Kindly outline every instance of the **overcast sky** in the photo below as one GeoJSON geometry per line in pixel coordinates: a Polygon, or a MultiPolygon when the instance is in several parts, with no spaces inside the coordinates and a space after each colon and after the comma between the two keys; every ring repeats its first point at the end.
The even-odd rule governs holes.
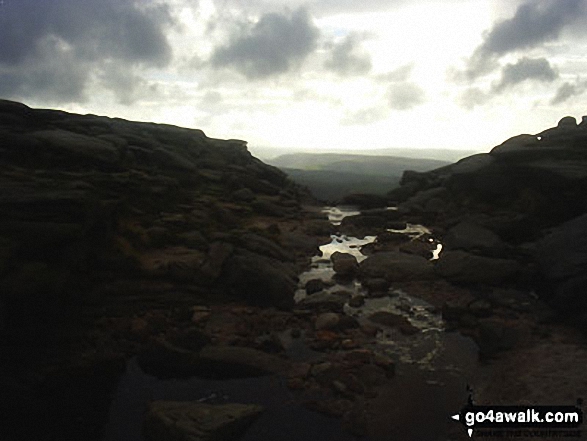
{"type": "Polygon", "coordinates": [[[448,148],[484,151],[519,133],[535,133],[555,125],[564,115],[587,116],[587,0],[199,0],[0,0],[0,97],[21,101],[33,107],[48,107],[198,128],[211,137],[245,139],[253,151],[258,147],[330,150],[390,148],[448,148]]]}

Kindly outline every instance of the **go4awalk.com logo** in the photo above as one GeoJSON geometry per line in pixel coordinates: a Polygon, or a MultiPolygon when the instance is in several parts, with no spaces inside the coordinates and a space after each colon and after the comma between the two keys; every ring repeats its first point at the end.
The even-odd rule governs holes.
{"type": "Polygon", "coordinates": [[[481,437],[491,436],[496,437],[536,437],[540,436],[551,437],[571,437],[576,438],[581,436],[579,428],[583,421],[582,411],[578,406],[583,402],[579,399],[576,406],[480,406],[470,403],[458,413],[452,416],[454,420],[463,423],[470,438],[474,435],[481,437]]]}

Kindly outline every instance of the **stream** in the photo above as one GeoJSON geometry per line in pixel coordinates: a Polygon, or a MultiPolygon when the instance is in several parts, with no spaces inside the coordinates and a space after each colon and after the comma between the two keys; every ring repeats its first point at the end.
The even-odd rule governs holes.
{"type": "MultiPolygon", "coordinates": [[[[261,404],[267,409],[252,425],[241,439],[245,441],[278,439],[282,441],[347,440],[414,440],[444,441],[452,439],[447,434],[455,424],[448,417],[461,409],[467,400],[466,386],[477,367],[478,354],[476,345],[471,339],[456,332],[447,332],[439,312],[425,301],[392,286],[386,296],[375,298],[365,297],[364,305],[354,308],[346,304],[343,311],[363,324],[373,312],[387,311],[404,317],[421,332],[406,336],[397,329],[382,326],[369,349],[386,355],[396,363],[396,375],[369,404],[370,420],[370,437],[358,438],[343,430],[340,421],[309,410],[296,401],[294,393],[288,389],[285,379],[278,376],[224,380],[211,380],[193,377],[185,380],[160,380],[143,372],[134,358],[128,363],[126,373],[122,376],[110,410],[110,418],[105,429],[104,441],[143,441],[141,434],[142,417],[149,400],[185,400],[215,403],[235,402],[261,404]]],[[[347,290],[354,294],[367,294],[357,279],[341,283],[335,278],[330,257],[336,251],[353,254],[360,261],[367,258],[361,251],[362,247],[375,241],[375,236],[360,238],[336,234],[331,236],[331,242],[320,247],[320,254],[313,257],[310,269],[299,276],[299,288],[294,295],[297,303],[306,296],[304,286],[310,280],[319,278],[328,283],[327,291],[347,290]]],[[[317,353],[306,347],[302,339],[292,339],[287,331],[279,335],[288,355],[295,360],[311,360],[317,353]]],[[[358,215],[359,211],[352,207],[325,207],[324,211],[335,226],[346,216],[358,215]]],[[[423,225],[409,225],[405,230],[391,230],[412,236],[430,233],[423,225]]],[[[437,258],[441,248],[439,244],[433,258],[437,258]]]]}

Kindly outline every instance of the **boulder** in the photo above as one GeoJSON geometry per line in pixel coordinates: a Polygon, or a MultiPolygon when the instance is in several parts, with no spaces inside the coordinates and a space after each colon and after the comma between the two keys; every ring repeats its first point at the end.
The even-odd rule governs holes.
{"type": "Polygon", "coordinates": [[[369,320],[375,323],[390,327],[399,329],[402,334],[408,335],[412,335],[420,331],[418,328],[414,327],[406,317],[390,312],[384,311],[376,312],[369,316],[369,320]]]}
{"type": "Polygon", "coordinates": [[[550,289],[547,294],[551,296],[551,300],[557,308],[565,310],[578,312],[587,308],[587,298],[585,289],[587,285],[587,279],[584,274],[587,267],[587,215],[582,215],[555,228],[536,244],[535,255],[541,273],[546,280],[550,289]]]}
{"type": "Polygon", "coordinates": [[[351,292],[345,295],[323,292],[319,292],[303,299],[298,303],[298,307],[305,309],[312,309],[320,311],[329,311],[341,312],[345,304],[351,297],[351,292]]]}
{"type": "Polygon", "coordinates": [[[307,295],[311,295],[321,291],[324,289],[325,285],[322,279],[312,279],[307,282],[305,286],[305,290],[307,295]]]}
{"type": "Polygon", "coordinates": [[[328,313],[323,313],[318,316],[314,324],[315,330],[323,330],[336,329],[339,324],[340,320],[340,316],[338,314],[330,312],[326,312],[328,313]]]}
{"type": "Polygon", "coordinates": [[[293,266],[274,259],[244,250],[237,250],[227,261],[224,266],[221,278],[221,283],[228,288],[233,295],[255,305],[264,306],[274,306],[284,309],[290,309],[294,303],[293,298],[297,285],[297,275],[293,266]]]}
{"type": "Polygon", "coordinates": [[[478,284],[499,285],[506,282],[515,280],[516,276],[520,273],[521,267],[517,261],[508,259],[493,258],[474,255],[464,251],[458,250],[442,252],[439,259],[436,264],[435,269],[436,273],[442,277],[453,282],[467,284],[478,284]]]}
{"type": "Polygon", "coordinates": [[[398,252],[390,251],[375,254],[362,261],[359,266],[359,275],[363,279],[383,278],[390,282],[398,281],[425,280],[434,278],[434,273],[432,265],[428,260],[420,256],[398,252]]]}
{"type": "Polygon", "coordinates": [[[339,252],[337,251],[331,255],[331,260],[333,264],[333,268],[337,275],[345,277],[352,277],[357,273],[358,269],[358,263],[356,258],[353,254],[339,252]]]}
{"type": "Polygon", "coordinates": [[[558,122],[557,127],[565,129],[570,128],[574,128],[577,126],[577,122],[575,118],[571,116],[565,116],[558,122]]]}
{"type": "Polygon", "coordinates": [[[549,281],[559,281],[566,280],[584,274],[587,263],[587,214],[564,223],[554,229],[536,244],[536,257],[542,273],[549,281]]]}
{"type": "Polygon", "coordinates": [[[506,245],[497,234],[487,229],[469,222],[464,221],[451,228],[446,234],[443,239],[443,245],[448,250],[452,250],[461,249],[467,251],[477,252],[481,254],[496,255],[502,254],[506,247],[506,245]]]}
{"type": "Polygon", "coordinates": [[[255,404],[239,404],[233,403],[216,405],[198,402],[154,401],[149,404],[143,423],[142,433],[146,441],[227,441],[239,439],[246,430],[263,411],[263,407],[255,404]]]}

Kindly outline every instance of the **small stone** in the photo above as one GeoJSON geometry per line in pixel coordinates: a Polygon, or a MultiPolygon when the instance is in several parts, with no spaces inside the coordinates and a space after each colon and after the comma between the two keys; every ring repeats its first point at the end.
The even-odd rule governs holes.
{"type": "Polygon", "coordinates": [[[357,296],[353,296],[349,301],[349,306],[352,307],[357,308],[362,306],[365,304],[365,300],[364,296],[360,295],[355,295],[357,296]]]}
{"type": "Polygon", "coordinates": [[[312,366],[311,371],[310,371],[312,376],[316,377],[322,375],[326,373],[332,369],[332,364],[329,362],[323,362],[312,366]]]}
{"type": "Polygon", "coordinates": [[[319,315],[314,323],[315,329],[319,330],[330,329],[335,329],[338,325],[340,321],[339,315],[335,313],[328,312],[319,315]]]}
{"type": "Polygon", "coordinates": [[[359,346],[357,342],[351,339],[346,339],[341,342],[341,348],[346,350],[353,349],[357,348],[359,346]]]}
{"type": "Polygon", "coordinates": [[[370,362],[370,361],[373,356],[373,351],[366,349],[354,349],[344,355],[345,360],[350,361],[359,361],[362,363],[366,363],[370,362]]]}
{"type": "Polygon", "coordinates": [[[340,381],[336,380],[332,382],[332,386],[334,390],[338,392],[343,394],[347,393],[347,388],[345,384],[340,381]]]}

